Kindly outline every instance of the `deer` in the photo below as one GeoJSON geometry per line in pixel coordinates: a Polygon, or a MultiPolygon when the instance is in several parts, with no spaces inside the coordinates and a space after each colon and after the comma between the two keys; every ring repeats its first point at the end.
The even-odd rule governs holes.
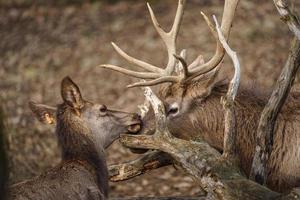
{"type": "Polygon", "coordinates": [[[64,103],[58,105],[57,108],[30,102],[30,108],[38,119],[45,124],[56,124],[56,135],[61,148],[62,160],[58,165],[43,173],[37,177],[23,182],[12,185],[9,190],[9,197],[12,199],[74,199],[108,199],[108,175],[105,154],[105,150],[123,133],[137,134],[141,127],[141,121],[138,114],[123,112],[110,109],[103,104],[97,104],[83,99],[79,88],[69,77],[65,77],[62,81],[61,86],[61,95],[64,103]]]}
{"type": "MultiPolygon", "coordinates": [[[[103,64],[98,67],[115,71],[142,80],[142,81],[128,85],[129,88],[136,87],[160,86],[159,97],[163,102],[165,109],[167,126],[171,134],[178,138],[190,141],[204,140],[211,146],[221,152],[223,151],[224,133],[224,110],[221,102],[227,91],[228,83],[217,79],[225,55],[225,51],[218,38],[217,32],[211,21],[205,14],[201,13],[217,43],[215,55],[206,63],[201,54],[189,65],[186,60],[186,50],[182,50],[179,56],[176,48],[177,38],[184,12],[186,0],[179,0],[174,22],[170,31],[166,32],[159,23],[150,5],[147,4],[154,27],[163,41],[168,53],[168,61],[166,66],[155,66],[133,57],[124,51],[114,43],[111,44],[118,54],[130,63],[144,70],[140,71],[129,70],[120,66],[108,64],[103,64]]],[[[284,192],[300,185],[300,102],[300,93],[292,90],[276,122],[274,133],[273,149],[267,164],[268,173],[267,178],[267,186],[274,191],[284,192]]],[[[266,91],[261,92],[246,87],[241,89],[235,100],[236,112],[237,151],[239,155],[239,164],[245,174],[249,176],[255,149],[257,129],[261,113],[267,101],[267,95],[263,95],[266,91]]],[[[222,20],[220,28],[227,42],[228,41],[234,18],[238,0],[225,0],[222,20]]],[[[143,118],[143,127],[139,134],[150,135],[155,131],[155,119],[153,111],[146,109],[143,118]]],[[[173,163],[166,159],[161,158],[166,155],[159,151],[152,158],[165,162],[158,167],[173,163]]],[[[128,164],[134,165],[141,162],[152,162],[151,155],[147,154],[136,161],[128,164]]],[[[111,168],[117,169],[118,165],[111,168]]],[[[140,154],[146,151],[140,150],[140,154]]]]}

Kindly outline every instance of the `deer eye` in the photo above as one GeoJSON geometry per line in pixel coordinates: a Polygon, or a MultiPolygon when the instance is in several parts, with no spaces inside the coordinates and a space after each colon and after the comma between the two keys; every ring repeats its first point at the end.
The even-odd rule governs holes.
{"type": "Polygon", "coordinates": [[[101,115],[105,115],[107,111],[107,107],[105,105],[101,105],[99,109],[101,115]]]}
{"type": "Polygon", "coordinates": [[[179,107],[177,103],[173,103],[175,104],[172,104],[169,108],[167,112],[167,115],[174,115],[178,114],[179,111],[179,107]]]}

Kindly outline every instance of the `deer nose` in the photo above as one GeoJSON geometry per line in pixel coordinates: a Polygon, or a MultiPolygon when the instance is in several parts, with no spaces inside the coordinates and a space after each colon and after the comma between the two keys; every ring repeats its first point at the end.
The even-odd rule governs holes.
{"type": "Polygon", "coordinates": [[[132,122],[130,124],[127,128],[127,129],[129,132],[129,133],[133,134],[137,134],[141,129],[142,127],[142,123],[141,116],[137,114],[133,114],[132,118],[132,122]]]}

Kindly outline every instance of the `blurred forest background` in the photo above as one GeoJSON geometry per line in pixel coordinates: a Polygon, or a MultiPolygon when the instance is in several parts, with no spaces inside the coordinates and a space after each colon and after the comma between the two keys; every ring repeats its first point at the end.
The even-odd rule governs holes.
{"type": "MultiPolygon", "coordinates": [[[[138,89],[125,89],[125,86],[134,80],[119,74],[97,68],[98,64],[109,63],[124,66],[129,65],[116,54],[110,44],[112,40],[130,54],[149,62],[163,67],[166,62],[166,52],[159,37],[152,26],[144,0],[108,0],[104,1],[90,0],[0,0],[0,102],[4,108],[6,131],[6,141],[9,163],[9,182],[14,183],[37,175],[48,168],[57,164],[60,158],[53,127],[40,124],[34,117],[28,107],[29,100],[54,106],[61,102],[60,91],[60,82],[64,76],[69,75],[80,87],[85,98],[91,101],[104,103],[111,107],[128,111],[137,111],[136,106],[143,101],[142,92],[138,89]]],[[[233,49],[237,51],[242,65],[242,84],[267,92],[271,89],[283,66],[287,57],[291,35],[286,25],[281,21],[272,1],[248,0],[241,0],[235,20],[230,39],[230,43],[233,49]]],[[[126,182],[111,183],[111,196],[145,196],[190,195],[197,194],[199,190],[190,178],[172,167],[166,167],[126,182]]],[[[220,21],[223,8],[223,0],[188,0],[183,23],[181,29],[178,42],[179,49],[188,48],[188,61],[191,62],[200,52],[207,60],[214,53],[215,42],[200,14],[201,10],[211,17],[214,13],[220,21]]],[[[177,1],[173,0],[152,0],[151,4],[161,24],[165,27],[170,28],[175,13],[177,1]]],[[[137,157],[117,142],[108,151],[108,163],[116,163],[137,157]]],[[[225,59],[224,68],[221,78],[226,78],[230,74],[232,66],[228,59],[225,59]]],[[[300,11],[300,2],[295,0],[291,2],[296,10],[300,11]]]]}

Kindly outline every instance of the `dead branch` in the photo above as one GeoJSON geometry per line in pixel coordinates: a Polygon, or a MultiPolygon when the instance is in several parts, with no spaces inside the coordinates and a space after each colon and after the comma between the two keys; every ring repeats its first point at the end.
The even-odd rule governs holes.
{"type": "Polygon", "coordinates": [[[121,142],[125,145],[132,148],[144,148],[161,150],[171,155],[179,166],[180,166],[189,174],[194,177],[201,186],[203,186],[211,199],[220,199],[220,197],[227,199],[240,199],[242,194],[245,197],[250,197],[254,194],[258,194],[259,198],[256,199],[268,199],[279,196],[278,194],[254,182],[248,180],[241,175],[238,168],[233,165],[225,159],[222,159],[221,154],[204,142],[192,142],[174,138],[168,131],[165,121],[165,115],[162,102],[153,94],[150,88],[146,88],[145,96],[149,100],[155,112],[157,127],[156,133],[152,136],[138,135],[122,135],[121,142]]]}
{"type": "Polygon", "coordinates": [[[109,171],[110,181],[116,182],[121,181],[127,180],[143,174],[155,169],[160,168],[164,166],[170,165],[173,163],[171,158],[168,154],[161,152],[154,151],[146,154],[139,158],[135,160],[128,162],[120,164],[114,165],[109,166],[109,171]]]}
{"type": "Polygon", "coordinates": [[[294,34],[297,38],[299,41],[300,39],[300,24],[296,14],[294,13],[292,13],[291,8],[290,10],[288,4],[286,0],[273,0],[276,7],[278,11],[281,16],[283,21],[287,24],[289,28],[294,34]]]}
{"type": "Polygon", "coordinates": [[[284,17],[284,20],[295,35],[295,37],[292,42],[289,55],[286,63],[275,85],[274,89],[270,98],[267,104],[262,112],[257,132],[257,143],[256,147],[250,175],[250,179],[254,180],[262,184],[266,184],[267,176],[268,172],[266,166],[268,162],[269,157],[272,150],[274,134],[274,127],[276,123],[276,120],[287,98],[294,81],[295,77],[300,66],[300,29],[299,22],[296,17],[296,16],[291,13],[286,2],[283,0],[274,0],[275,5],[277,8],[281,16],[284,17]]]}
{"type": "Polygon", "coordinates": [[[198,182],[205,190],[209,194],[208,198],[213,199],[240,199],[243,197],[252,197],[255,193],[256,199],[271,199],[279,196],[279,194],[268,189],[254,182],[250,181],[240,173],[239,168],[234,165],[226,159],[223,159],[220,153],[204,142],[195,142],[187,141],[176,138],[169,134],[164,120],[165,116],[160,116],[164,113],[164,109],[161,109],[163,105],[148,87],[146,94],[152,105],[156,115],[156,120],[163,120],[161,121],[156,121],[158,126],[155,134],[151,136],[139,135],[122,135],[121,142],[125,145],[132,148],[140,148],[157,149],[165,152],[172,156],[178,165],[180,166],[198,182]]]}

